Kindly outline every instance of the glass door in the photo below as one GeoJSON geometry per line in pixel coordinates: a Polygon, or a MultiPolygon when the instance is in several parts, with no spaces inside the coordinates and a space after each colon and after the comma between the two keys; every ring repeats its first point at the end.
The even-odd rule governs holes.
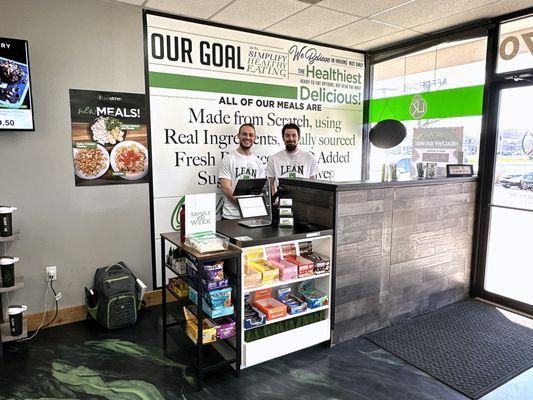
{"type": "Polygon", "coordinates": [[[525,86],[503,88],[499,89],[499,107],[497,123],[497,150],[494,169],[492,196],[489,206],[490,217],[483,287],[485,291],[499,298],[507,299],[524,311],[531,312],[533,304],[533,108],[531,104],[533,97],[533,84],[525,86]]]}

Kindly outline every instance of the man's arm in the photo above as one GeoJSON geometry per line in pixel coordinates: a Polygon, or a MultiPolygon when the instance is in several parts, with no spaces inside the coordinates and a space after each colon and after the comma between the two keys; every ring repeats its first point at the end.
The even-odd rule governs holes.
{"type": "Polygon", "coordinates": [[[275,184],[275,179],[276,178],[272,177],[267,178],[269,179],[271,192],[271,196],[273,196],[274,195],[276,191],[275,184]]]}
{"type": "Polygon", "coordinates": [[[226,178],[221,178],[219,179],[220,183],[220,188],[222,191],[227,197],[229,199],[234,203],[236,204],[237,202],[235,198],[233,197],[233,193],[234,191],[231,186],[231,180],[226,178]]]}

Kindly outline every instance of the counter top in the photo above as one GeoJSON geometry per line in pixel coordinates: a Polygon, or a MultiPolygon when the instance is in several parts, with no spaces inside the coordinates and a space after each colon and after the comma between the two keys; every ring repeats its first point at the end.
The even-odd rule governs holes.
{"type": "Polygon", "coordinates": [[[263,227],[249,228],[238,224],[238,220],[223,220],[217,222],[217,232],[228,237],[231,243],[242,248],[262,245],[286,241],[305,239],[328,235],[333,235],[333,230],[317,226],[309,225],[297,225],[292,228],[280,228],[277,226],[271,225],[263,227]]]}
{"type": "Polygon", "coordinates": [[[397,187],[420,186],[441,185],[449,183],[476,182],[478,178],[476,175],[471,177],[439,178],[415,180],[402,180],[385,182],[377,181],[343,181],[339,182],[331,181],[306,179],[302,178],[294,178],[290,179],[286,178],[280,178],[279,181],[280,187],[285,184],[293,186],[295,184],[302,187],[319,188],[323,190],[335,191],[348,191],[360,189],[372,189],[397,187]]]}

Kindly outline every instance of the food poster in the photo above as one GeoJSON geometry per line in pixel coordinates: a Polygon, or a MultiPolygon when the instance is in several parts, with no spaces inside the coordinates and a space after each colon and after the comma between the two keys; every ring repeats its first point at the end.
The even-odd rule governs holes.
{"type": "Polygon", "coordinates": [[[31,92],[30,89],[30,75],[28,49],[28,43],[24,40],[0,38],[0,131],[7,131],[26,130],[33,131],[34,127],[31,92]]]}
{"type": "Polygon", "coordinates": [[[149,159],[147,129],[147,120],[145,108],[145,94],[120,93],[80,90],[70,89],[72,132],[72,148],[76,186],[142,183],[148,182],[149,176],[149,159]]]}

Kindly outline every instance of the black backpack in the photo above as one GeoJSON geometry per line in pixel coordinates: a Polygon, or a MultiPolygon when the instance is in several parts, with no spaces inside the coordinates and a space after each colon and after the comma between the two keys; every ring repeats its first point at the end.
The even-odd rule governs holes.
{"type": "Polygon", "coordinates": [[[113,265],[96,269],[94,278],[92,294],[86,287],[86,302],[89,313],[99,324],[108,329],[116,329],[136,323],[137,313],[141,304],[136,288],[136,279],[134,275],[123,262],[119,262],[113,265]]]}

